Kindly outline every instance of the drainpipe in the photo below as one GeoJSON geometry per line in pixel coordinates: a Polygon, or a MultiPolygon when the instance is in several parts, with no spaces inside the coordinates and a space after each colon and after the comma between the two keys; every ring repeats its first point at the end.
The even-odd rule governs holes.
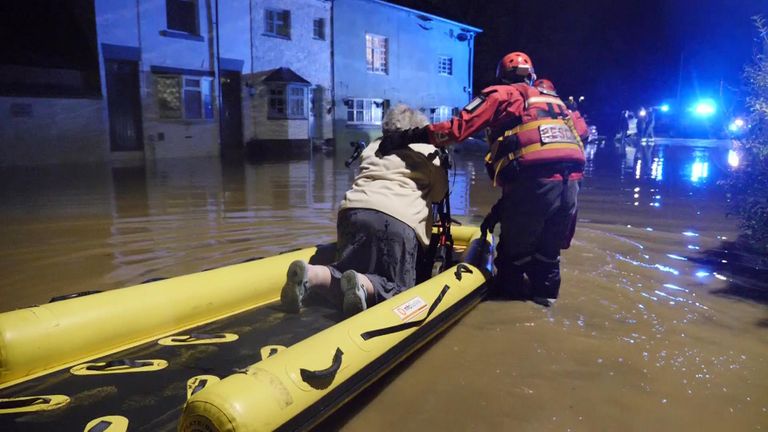
{"type": "Polygon", "coordinates": [[[468,102],[473,98],[473,65],[474,59],[473,55],[474,33],[469,33],[468,44],[469,53],[468,72],[468,102]]]}
{"type": "Polygon", "coordinates": [[[330,8],[329,30],[330,38],[330,54],[331,74],[330,78],[331,118],[331,134],[333,138],[334,146],[334,155],[336,152],[336,137],[335,133],[336,115],[336,95],[335,88],[336,84],[335,79],[335,55],[334,51],[335,37],[334,31],[335,1],[330,1],[330,8]]]}
{"type": "Polygon", "coordinates": [[[223,156],[225,152],[223,144],[223,112],[224,112],[221,81],[220,54],[220,42],[219,19],[219,0],[214,0],[215,4],[215,21],[214,26],[215,48],[215,75],[217,95],[216,99],[218,107],[218,128],[220,156],[223,156]]]}

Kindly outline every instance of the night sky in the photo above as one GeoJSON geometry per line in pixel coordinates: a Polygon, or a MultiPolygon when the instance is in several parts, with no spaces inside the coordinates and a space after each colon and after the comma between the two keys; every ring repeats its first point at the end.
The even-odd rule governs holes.
{"type": "Polygon", "coordinates": [[[674,106],[680,92],[680,105],[688,105],[696,97],[720,98],[722,81],[722,97],[725,110],[742,111],[741,77],[744,65],[751,60],[756,44],[757,32],[750,17],[760,14],[768,18],[768,0],[575,0],[563,1],[485,0],[481,2],[464,0],[392,0],[391,2],[482,28],[483,32],[476,40],[475,73],[475,91],[494,83],[495,64],[507,52],[522,50],[531,55],[538,76],[553,79],[561,96],[584,95],[588,103],[582,108],[594,121],[612,123],[620,110],[660,104],[666,100],[674,106]]]}

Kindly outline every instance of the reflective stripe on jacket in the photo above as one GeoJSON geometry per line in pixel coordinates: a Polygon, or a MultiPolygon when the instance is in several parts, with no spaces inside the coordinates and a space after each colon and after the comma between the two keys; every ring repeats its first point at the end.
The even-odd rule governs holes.
{"type": "Polygon", "coordinates": [[[539,166],[544,164],[561,163],[572,164],[578,171],[585,164],[585,157],[582,142],[569,110],[559,98],[543,94],[534,87],[515,84],[524,99],[524,109],[520,124],[504,131],[496,136],[489,136],[490,149],[485,159],[487,169],[496,186],[500,184],[499,174],[505,169],[522,169],[532,166],[539,166]],[[508,168],[511,163],[513,168],[508,168]]]}

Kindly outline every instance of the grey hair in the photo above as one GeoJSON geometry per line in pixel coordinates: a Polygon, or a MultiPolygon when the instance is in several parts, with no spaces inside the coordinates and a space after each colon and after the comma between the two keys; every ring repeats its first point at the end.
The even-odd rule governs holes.
{"type": "Polygon", "coordinates": [[[429,124],[427,117],[422,113],[404,104],[398,104],[388,110],[383,119],[382,124],[382,129],[384,133],[389,132],[409,129],[422,127],[429,124]]]}

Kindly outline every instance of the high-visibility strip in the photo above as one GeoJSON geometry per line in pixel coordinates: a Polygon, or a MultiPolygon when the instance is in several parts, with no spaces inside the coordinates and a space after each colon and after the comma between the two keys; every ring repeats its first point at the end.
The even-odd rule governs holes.
{"type": "Polygon", "coordinates": [[[581,148],[578,144],[574,143],[550,143],[546,144],[536,143],[527,146],[521,149],[517,150],[513,153],[510,153],[510,159],[515,159],[532,152],[537,151],[544,149],[550,150],[553,149],[572,149],[574,148],[579,149],[581,148]]]}
{"type": "Polygon", "coordinates": [[[558,120],[552,119],[543,119],[525,123],[510,130],[505,131],[505,133],[496,140],[500,141],[505,138],[518,133],[538,128],[539,126],[547,124],[559,123],[558,120]]]}
{"type": "Polygon", "coordinates": [[[526,100],[525,105],[526,110],[531,104],[538,103],[550,103],[555,105],[566,106],[559,98],[550,96],[536,96],[530,98],[526,100]]]}

